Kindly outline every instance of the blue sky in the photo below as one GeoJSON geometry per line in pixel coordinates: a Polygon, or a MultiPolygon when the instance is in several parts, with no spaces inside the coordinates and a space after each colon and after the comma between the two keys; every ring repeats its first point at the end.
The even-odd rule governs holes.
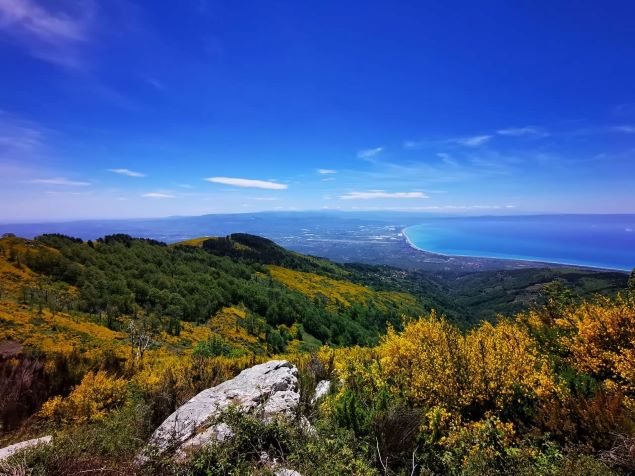
{"type": "Polygon", "coordinates": [[[169,1],[86,0],[74,1],[0,0],[0,222],[115,217],[145,217],[268,210],[415,210],[442,213],[635,212],[635,3],[628,1],[303,2],[291,1],[253,2],[199,0],[169,1]]]}

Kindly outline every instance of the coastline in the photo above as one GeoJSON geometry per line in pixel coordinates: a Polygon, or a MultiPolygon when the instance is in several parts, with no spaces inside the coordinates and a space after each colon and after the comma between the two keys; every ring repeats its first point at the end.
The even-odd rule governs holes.
{"type": "Polygon", "coordinates": [[[400,231],[406,242],[411,248],[417,251],[432,255],[448,258],[468,258],[513,261],[517,261],[527,263],[532,263],[544,265],[553,265],[586,269],[591,269],[597,271],[608,271],[629,273],[630,270],[626,268],[621,268],[601,266],[597,266],[585,264],[579,264],[567,262],[534,259],[510,257],[503,257],[487,255],[470,255],[443,253],[427,250],[415,245],[406,232],[407,229],[417,225],[412,225],[402,229],[400,231]]]}

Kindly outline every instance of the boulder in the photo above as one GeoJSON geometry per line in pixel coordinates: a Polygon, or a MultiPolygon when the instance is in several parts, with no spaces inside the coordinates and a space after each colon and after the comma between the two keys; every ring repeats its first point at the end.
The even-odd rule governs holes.
{"type": "Polygon", "coordinates": [[[186,449],[193,449],[209,442],[221,440],[231,436],[231,429],[219,425],[206,428],[208,423],[228,408],[233,407],[247,413],[259,412],[265,420],[277,415],[291,416],[301,400],[298,391],[298,369],[288,362],[278,360],[258,365],[242,371],[237,377],[201,392],[180,407],[157,428],[148,443],[160,452],[174,447],[180,454],[186,449]]]}
{"type": "Polygon", "coordinates": [[[48,435],[42,437],[24,441],[5,447],[0,449],[0,461],[4,460],[15,454],[17,452],[43,444],[49,444],[52,440],[52,436],[48,435]]]}

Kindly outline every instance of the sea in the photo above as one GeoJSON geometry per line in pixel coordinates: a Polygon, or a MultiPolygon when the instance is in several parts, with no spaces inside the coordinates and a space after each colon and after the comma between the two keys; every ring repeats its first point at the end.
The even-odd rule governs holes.
{"type": "Polygon", "coordinates": [[[446,255],[497,258],[566,264],[629,271],[635,268],[635,215],[565,215],[460,217],[423,219],[420,224],[405,228],[403,232],[412,247],[426,251],[446,255]]]}

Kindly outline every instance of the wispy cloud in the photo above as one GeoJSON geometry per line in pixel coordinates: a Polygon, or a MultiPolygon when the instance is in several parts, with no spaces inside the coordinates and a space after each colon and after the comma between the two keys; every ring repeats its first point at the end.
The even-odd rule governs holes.
{"type": "Polygon", "coordinates": [[[445,164],[455,167],[459,165],[457,161],[453,159],[451,155],[449,153],[441,152],[440,152],[435,155],[445,164]]]}
{"type": "Polygon", "coordinates": [[[70,180],[71,179],[60,177],[56,178],[33,179],[28,181],[29,183],[38,184],[50,185],[69,186],[90,186],[91,182],[70,180]]]}
{"type": "Polygon", "coordinates": [[[141,195],[141,196],[145,198],[162,199],[166,199],[175,198],[175,195],[167,193],[157,192],[148,192],[150,193],[145,193],[141,195]]]}
{"type": "Polygon", "coordinates": [[[404,207],[384,207],[374,209],[376,210],[388,210],[411,211],[455,211],[478,210],[503,210],[516,208],[515,205],[477,205],[438,205],[426,206],[404,207]]]}
{"type": "Polygon", "coordinates": [[[492,136],[490,135],[478,135],[469,137],[459,138],[454,140],[457,144],[462,145],[468,147],[478,147],[483,145],[491,140],[492,136]]]}
{"type": "Polygon", "coordinates": [[[619,126],[615,126],[611,127],[611,130],[617,132],[625,133],[630,134],[635,134],[635,125],[617,125],[619,126]]]}
{"type": "Polygon", "coordinates": [[[159,91],[163,91],[166,89],[164,84],[156,79],[154,78],[146,78],[145,81],[154,88],[159,91]]]}
{"type": "Polygon", "coordinates": [[[384,199],[424,199],[429,197],[422,192],[387,192],[379,190],[373,190],[375,191],[357,192],[350,192],[344,195],[338,197],[343,200],[361,200],[384,199]]]}
{"type": "Polygon", "coordinates": [[[545,129],[534,126],[526,126],[522,127],[511,127],[497,130],[498,135],[513,137],[528,136],[545,137],[549,135],[545,129]]]}
{"type": "Polygon", "coordinates": [[[43,146],[44,136],[44,130],[36,124],[32,122],[20,119],[4,111],[0,110],[0,153],[7,154],[10,152],[22,152],[35,151],[43,146]]]}
{"type": "Polygon", "coordinates": [[[337,172],[336,170],[330,169],[319,169],[316,171],[320,174],[326,175],[327,174],[336,174],[337,172]]]}
{"type": "Polygon", "coordinates": [[[381,153],[384,149],[385,148],[381,146],[375,148],[365,149],[358,151],[357,156],[358,158],[366,160],[371,159],[381,153]]]}
{"type": "Polygon", "coordinates": [[[0,0],[0,30],[19,45],[26,48],[32,56],[67,67],[78,69],[82,67],[79,51],[80,46],[88,41],[88,35],[89,25],[94,15],[93,9],[94,5],[91,1],[77,3],[77,8],[72,12],[55,9],[47,2],[47,9],[30,0],[0,0]]]}
{"type": "Polygon", "coordinates": [[[240,187],[279,190],[287,189],[288,185],[279,183],[277,182],[242,178],[224,177],[210,177],[210,178],[203,179],[209,182],[240,187]]]}
{"type": "Polygon", "coordinates": [[[129,169],[125,168],[116,168],[114,169],[108,169],[108,171],[116,174],[123,175],[130,177],[144,177],[147,175],[146,174],[139,172],[133,171],[129,169]]]}
{"type": "Polygon", "coordinates": [[[403,147],[406,149],[415,150],[413,149],[418,149],[426,145],[428,143],[425,141],[421,141],[407,140],[403,142],[403,147]]]}

